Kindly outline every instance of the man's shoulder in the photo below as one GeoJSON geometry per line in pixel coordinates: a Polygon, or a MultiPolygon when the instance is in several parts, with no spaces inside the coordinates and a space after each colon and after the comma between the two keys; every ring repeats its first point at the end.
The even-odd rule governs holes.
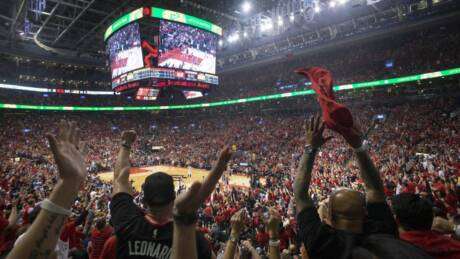
{"type": "Polygon", "coordinates": [[[111,200],[111,203],[123,201],[132,201],[134,197],[130,194],[122,192],[121,192],[114,194],[111,200]]]}

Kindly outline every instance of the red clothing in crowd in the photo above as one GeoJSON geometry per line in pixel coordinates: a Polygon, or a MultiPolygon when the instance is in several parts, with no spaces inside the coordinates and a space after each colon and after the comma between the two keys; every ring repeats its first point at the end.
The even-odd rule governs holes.
{"type": "Polygon", "coordinates": [[[411,182],[410,181],[404,189],[403,189],[402,193],[410,193],[415,194],[416,188],[416,186],[411,182]]]}
{"type": "Polygon", "coordinates": [[[211,206],[207,206],[203,211],[204,215],[208,217],[212,217],[213,214],[211,206]]]}
{"type": "Polygon", "coordinates": [[[268,243],[269,239],[269,235],[268,233],[264,231],[259,231],[261,232],[257,232],[256,236],[255,240],[256,239],[257,244],[261,246],[261,247],[265,247],[268,243]]]}
{"type": "Polygon", "coordinates": [[[400,233],[400,239],[404,240],[420,247],[432,256],[438,259],[456,259],[460,258],[460,242],[453,239],[442,234],[438,233],[434,231],[409,231],[400,233]]]}
{"type": "Polygon", "coordinates": [[[61,233],[60,239],[65,242],[69,242],[69,247],[70,249],[75,248],[82,248],[82,245],[80,241],[81,233],[76,229],[75,222],[71,220],[66,223],[61,233]]]}
{"type": "Polygon", "coordinates": [[[101,253],[99,259],[111,259],[116,258],[116,246],[117,240],[115,235],[113,235],[106,241],[104,245],[101,253]]]}
{"type": "Polygon", "coordinates": [[[105,226],[105,228],[101,231],[97,229],[94,229],[91,234],[91,249],[89,258],[92,259],[99,259],[100,256],[104,247],[104,245],[108,239],[112,236],[113,230],[113,228],[109,226],[105,226]]]}
{"type": "Polygon", "coordinates": [[[15,239],[17,238],[16,233],[17,235],[17,227],[15,227],[9,230],[6,230],[9,224],[8,220],[4,218],[0,215],[0,255],[8,251],[13,247],[15,239]]]}

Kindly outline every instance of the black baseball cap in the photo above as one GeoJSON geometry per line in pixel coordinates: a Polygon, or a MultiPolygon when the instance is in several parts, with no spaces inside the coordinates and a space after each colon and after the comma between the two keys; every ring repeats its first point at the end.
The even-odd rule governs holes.
{"type": "Polygon", "coordinates": [[[143,202],[149,206],[162,206],[168,204],[173,201],[174,201],[175,197],[175,190],[173,178],[169,175],[163,172],[157,172],[150,175],[146,178],[144,183],[142,186],[143,194],[144,194],[143,198],[143,202]]]}

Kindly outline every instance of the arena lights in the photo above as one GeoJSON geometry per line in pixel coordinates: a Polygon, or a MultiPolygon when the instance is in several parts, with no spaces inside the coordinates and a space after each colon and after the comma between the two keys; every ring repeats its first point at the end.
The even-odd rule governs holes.
{"type": "Polygon", "coordinates": [[[260,30],[263,32],[269,31],[269,30],[273,29],[273,23],[271,19],[266,19],[266,20],[262,22],[260,26],[260,30]]]}
{"type": "MultiPolygon", "coordinates": [[[[304,96],[314,94],[313,90],[309,89],[306,90],[269,95],[252,97],[207,103],[203,103],[183,105],[159,106],[141,106],[109,107],[95,107],[73,106],[43,106],[33,105],[11,104],[0,104],[0,109],[42,110],[63,111],[137,111],[160,110],[184,110],[233,105],[244,103],[257,102],[280,99],[298,96],[304,96]]],[[[460,67],[451,69],[428,73],[395,78],[387,79],[336,86],[334,87],[334,91],[338,91],[354,89],[380,87],[418,81],[442,77],[448,77],[460,74],[460,67]]]]}
{"type": "Polygon", "coordinates": [[[228,41],[230,43],[232,43],[238,41],[240,37],[238,32],[235,32],[235,33],[229,36],[228,41]]]}
{"type": "Polygon", "coordinates": [[[283,26],[283,22],[284,23],[282,18],[280,17],[278,17],[278,26],[283,26]]]}
{"type": "Polygon", "coordinates": [[[244,2],[242,5],[242,11],[245,13],[249,13],[251,11],[252,7],[251,3],[249,2],[244,2]]]}

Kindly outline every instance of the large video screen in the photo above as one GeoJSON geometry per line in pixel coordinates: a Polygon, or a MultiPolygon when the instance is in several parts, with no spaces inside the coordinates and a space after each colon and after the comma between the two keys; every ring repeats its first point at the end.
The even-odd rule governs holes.
{"type": "Polygon", "coordinates": [[[216,53],[218,41],[218,37],[216,34],[189,26],[164,20],[161,20],[160,25],[160,37],[161,41],[158,62],[158,66],[163,67],[174,68],[194,71],[215,74],[216,70],[216,53]]]}
{"type": "Polygon", "coordinates": [[[158,96],[160,90],[152,88],[139,88],[136,95],[136,100],[156,100],[158,96]]]}
{"type": "Polygon", "coordinates": [[[109,60],[112,72],[112,78],[114,78],[125,73],[144,67],[143,59],[143,55],[141,45],[141,39],[139,27],[139,23],[132,23],[118,31],[111,36],[107,43],[107,51],[109,56],[109,60]]]}

